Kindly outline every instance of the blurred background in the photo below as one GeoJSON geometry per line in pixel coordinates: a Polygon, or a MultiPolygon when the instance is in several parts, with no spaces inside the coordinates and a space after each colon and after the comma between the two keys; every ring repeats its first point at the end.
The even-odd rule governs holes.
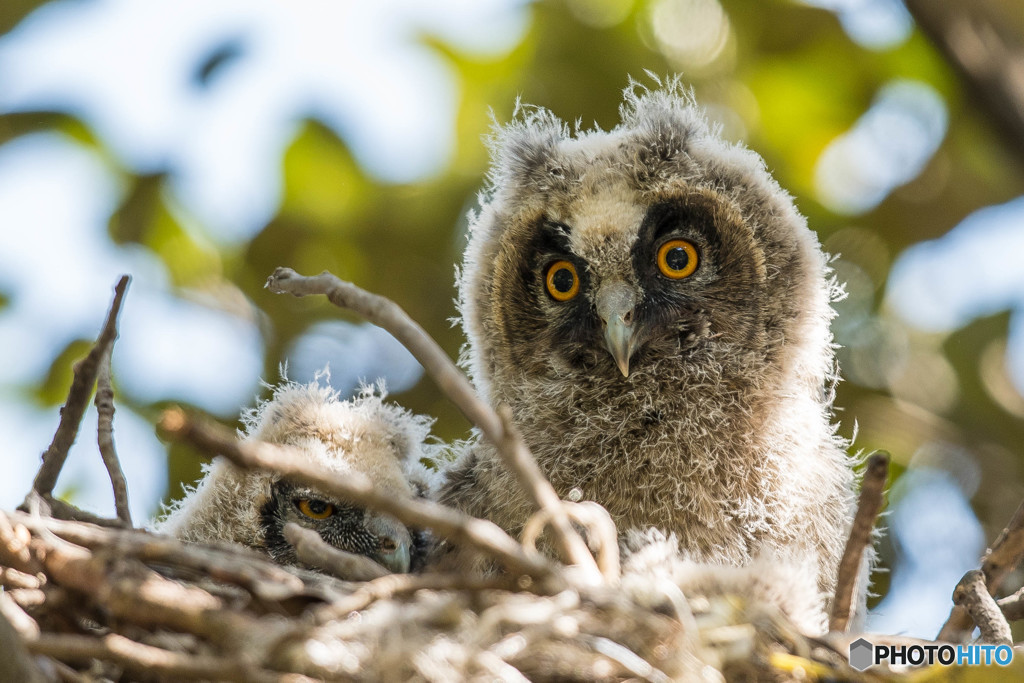
{"type": "MultiPolygon", "coordinates": [[[[396,401],[438,418],[434,432],[442,440],[465,436],[467,425],[389,335],[338,312],[323,301],[272,296],[262,287],[278,264],[311,274],[325,269],[398,301],[455,357],[462,337],[451,325],[454,269],[464,243],[465,213],[474,206],[487,161],[482,139],[493,117],[508,121],[517,96],[588,126],[614,127],[627,76],[681,73],[726,136],[756,148],[817,231],[849,293],[833,326],[845,378],[838,395],[840,430],[859,450],[886,449],[893,455],[893,482],[869,629],[931,638],[947,615],[953,586],[1009,519],[1024,494],[1024,89],[1024,17],[1016,0],[776,0],[394,0],[360,3],[337,0],[149,0],[5,0],[0,6],[0,424],[3,442],[0,506],[11,509],[22,500],[56,426],[75,360],[84,355],[100,327],[119,273],[133,274],[113,361],[117,408],[115,433],[137,521],[149,518],[199,476],[200,457],[157,440],[152,424],[165,404],[187,403],[233,425],[287,359],[290,377],[305,381],[329,363],[332,384],[347,394],[363,379],[385,378],[396,401]]],[[[59,495],[93,511],[111,514],[113,497],[95,446],[95,412],[90,412],[58,486],[59,495]]]]}

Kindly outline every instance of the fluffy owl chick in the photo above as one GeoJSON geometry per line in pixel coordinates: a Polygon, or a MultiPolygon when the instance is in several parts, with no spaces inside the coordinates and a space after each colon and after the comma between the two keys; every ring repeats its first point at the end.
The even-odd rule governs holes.
{"type": "MultiPolygon", "coordinates": [[[[471,217],[469,242],[459,280],[460,312],[469,344],[463,360],[479,390],[494,404],[508,404],[527,443],[561,496],[574,492],[605,506],[621,529],[655,527],[676,535],[689,558],[724,565],[747,565],[763,554],[810,566],[820,592],[831,594],[851,512],[853,477],[844,446],[831,423],[834,360],[829,325],[834,287],[816,236],[753,151],[720,139],[687,95],[674,85],[659,91],[628,89],[617,128],[573,133],[548,110],[528,109],[492,137],[493,165],[480,211],[471,217]]],[[[518,533],[531,511],[488,443],[472,444],[447,473],[440,500],[518,533]]]]}
{"type": "MultiPolygon", "coordinates": [[[[231,541],[259,549],[283,564],[299,564],[294,549],[283,536],[284,525],[291,521],[318,532],[326,542],[341,549],[369,557],[395,572],[406,572],[419,561],[423,539],[388,515],[371,512],[265,472],[245,472],[219,457],[206,469],[204,478],[156,525],[156,530],[193,542],[231,541]]],[[[359,473],[369,478],[380,491],[402,496],[421,495],[427,473],[418,462],[431,422],[383,402],[383,395],[367,388],[351,401],[341,400],[336,392],[315,380],[309,384],[285,383],[275,388],[272,398],[244,416],[245,438],[295,447],[306,458],[340,474],[359,473]]]]}

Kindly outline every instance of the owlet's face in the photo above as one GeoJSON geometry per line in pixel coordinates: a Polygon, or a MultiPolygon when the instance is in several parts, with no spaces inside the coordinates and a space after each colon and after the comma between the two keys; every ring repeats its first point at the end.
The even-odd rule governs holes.
{"type": "Polygon", "coordinates": [[[501,310],[497,318],[507,322],[502,329],[517,368],[534,368],[548,375],[575,371],[627,381],[632,377],[667,371],[663,362],[682,363],[691,352],[712,343],[739,352],[756,349],[764,334],[764,257],[752,231],[726,199],[709,190],[694,190],[682,186],[658,193],[645,193],[622,180],[619,184],[595,183],[596,191],[575,196],[565,206],[555,206],[533,218],[515,222],[506,230],[495,274],[494,302],[501,310]]]}
{"type": "Polygon", "coordinates": [[[407,528],[388,516],[376,513],[332,499],[314,490],[282,480],[272,485],[270,498],[261,510],[261,519],[267,551],[275,561],[285,564],[300,564],[294,550],[283,534],[284,526],[290,522],[316,531],[325,542],[342,550],[371,558],[396,573],[409,572],[413,538],[407,528]]]}

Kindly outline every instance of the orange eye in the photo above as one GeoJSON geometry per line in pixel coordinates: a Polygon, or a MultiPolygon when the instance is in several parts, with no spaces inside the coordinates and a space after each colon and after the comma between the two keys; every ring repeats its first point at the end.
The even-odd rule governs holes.
{"type": "Polygon", "coordinates": [[[697,249],[691,242],[681,239],[675,239],[665,242],[659,249],[657,255],[657,264],[661,273],[671,279],[682,279],[688,277],[694,273],[698,266],[699,260],[697,249]]]}
{"type": "Polygon", "coordinates": [[[563,302],[571,299],[576,296],[579,290],[580,284],[576,269],[570,261],[560,259],[549,266],[546,275],[546,285],[548,293],[557,301],[563,302]]]}
{"type": "Polygon", "coordinates": [[[315,499],[298,499],[296,504],[300,512],[307,517],[317,520],[322,520],[327,518],[334,514],[334,506],[324,501],[315,499]]]}

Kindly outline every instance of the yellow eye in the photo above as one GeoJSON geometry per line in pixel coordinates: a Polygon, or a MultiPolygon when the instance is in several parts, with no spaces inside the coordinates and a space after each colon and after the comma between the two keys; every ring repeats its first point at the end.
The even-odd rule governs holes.
{"type": "Polygon", "coordinates": [[[548,293],[556,300],[562,302],[570,300],[578,293],[580,284],[576,269],[572,263],[566,260],[559,260],[549,266],[546,275],[546,285],[548,293]]]}
{"type": "Polygon", "coordinates": [[[682,279],[688,277],[694,273],[698,266],[699,260],[697,249],[691,242],[681,239],[674,239],[666,242],[659,248],[657,255],[657,262],[660,272],[667,277],[673,279],[682,279]]]}
{"type": "Polygon", "coordinates": [[[327,518],[334,514],[334,506],[324,501],[315,499],[300,499],[296,501],[297,507],[302,514],[313,519],[322,520],[327,518]]]}

